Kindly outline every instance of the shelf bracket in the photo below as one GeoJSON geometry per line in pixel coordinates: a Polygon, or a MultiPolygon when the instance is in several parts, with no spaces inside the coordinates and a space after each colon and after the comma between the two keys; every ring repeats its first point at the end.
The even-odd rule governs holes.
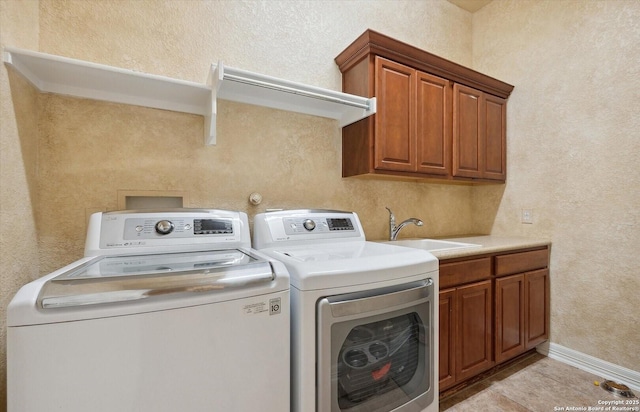
{"type": "Polygon", "coordinates": [[[209,133],[206,144],[215,144],[216,101],[219,99],[295,112],[338,120],[339,126],[343,127],[376,113],[376,98],[367,98],[308,85],[225,66],[221,61],[216,64],[211,67],[208,83],[212,93],[212,104],[211,117],[207,121],[209,133]]]}
{"type": "Polygon", "coordinates": [[[210,87],[211,91],[210,99],[208,103],[207,112],[205,116],[205,145],[215,145],[217,141],[216,124],[217,126],[217,100],[219,91],[222,84],[224,72],[224,68],[221,62],[216,66],[211,66],[208,77],[207,84],[210,87]]]}

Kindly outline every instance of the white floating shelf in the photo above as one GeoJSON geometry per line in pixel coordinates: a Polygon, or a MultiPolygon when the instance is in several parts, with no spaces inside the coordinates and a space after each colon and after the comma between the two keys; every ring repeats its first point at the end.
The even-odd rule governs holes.
{"type": "Polygon", "coordinates": [[[14,68],[42,92],[155,108],[201,115],[205,116],[205,144],[212,145],[216,140],[216,99],[222,99],[336,119],[342,127],[375,113],[376,107],[375,98],[366,98],[306,85],[224,66],[220,63],[212,66],[208,85],[160,76],[38,52],[6,47],[3,54],[4,63],[14,68]]]}
{"type": "MultiPolygon", "coordinates": [[[[249,104],[263,106],[338,120],[341,128],[371,115],[376,112],[376,99],[363,97],[307,85],[225,66],[220,62],[216,65],[212,65],[210,80],[214,101],[218,99],[227,100],[249,104]]],[[[216,111],[214,106],[212,111],[215,118],[216,111]]]]}
{"type": "Polygon", "coordinates": [[[211,96],[210,88],[203,84],[143,73],[125,69],[42,53],[6,47],[4,51],[4,62],[16,69],[40,91],[85,98],[156,108],[202,115],[206,114],[207,103],[211,96]]]}

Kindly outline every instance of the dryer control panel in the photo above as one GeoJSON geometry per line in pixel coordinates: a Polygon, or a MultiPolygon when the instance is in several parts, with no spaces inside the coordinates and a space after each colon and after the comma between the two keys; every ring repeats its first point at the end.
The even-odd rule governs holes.
{"type": "Polygon", "coordinates": [[[284,228],[286,233],[291,235],[300,234],[315,233],[319,234],[324,233],[330,233],[333,231],[355,231],[355,227],[351,218],[337,218],[317,217],[311,216],[309,217],[297,217],[283,218],[284,228]]]}
{"type": "Polygon", "coordinates": [[[366,241],[363,230],[356,213],[326,210],[290,210],[284,211],[269,212],[256,215],[254,219],[253,248],[262,248],[286,244],[330,242],[339,239],[343,241],[366,241]]]}

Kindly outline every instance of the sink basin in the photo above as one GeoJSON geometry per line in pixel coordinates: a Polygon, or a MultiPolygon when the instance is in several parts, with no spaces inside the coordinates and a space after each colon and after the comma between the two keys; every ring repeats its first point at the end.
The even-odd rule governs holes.
{"type": "Polygon", "coordinates": [[[468,243],[423,238],[421,239],[407,239],[384,242],[386,243],[413,248],[422,249],[429,251],[441,251],[468,248],[481,247],[481,245],[468,243]]]}

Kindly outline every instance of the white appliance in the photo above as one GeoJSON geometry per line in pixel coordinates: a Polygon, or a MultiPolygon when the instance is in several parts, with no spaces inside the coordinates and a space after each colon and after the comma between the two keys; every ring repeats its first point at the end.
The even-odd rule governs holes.
{"type": "Polygon", "coordinates": [[[289,411],[290,352],[289,277],[285,267],[250,248],[250,234],[246,214],[232,211],[181,209],[155,212],[120,212],[98,213],[91,216],[84,258],[22,287],[8,306],[8,412],[54,411],[79,412],[272,411],[289,411]]]}
{"type": "Polygon", "coordinates": [[[292,210],[257,214],[254,220],[253,247],[285,264],[290,274],[291,285],[292,355],[292,411],[349,412],[425,411],[434,412],[438,410],[438,339],[438,260],[426,251],[367,241],[356,213],[315,210],[292,210]]]}

